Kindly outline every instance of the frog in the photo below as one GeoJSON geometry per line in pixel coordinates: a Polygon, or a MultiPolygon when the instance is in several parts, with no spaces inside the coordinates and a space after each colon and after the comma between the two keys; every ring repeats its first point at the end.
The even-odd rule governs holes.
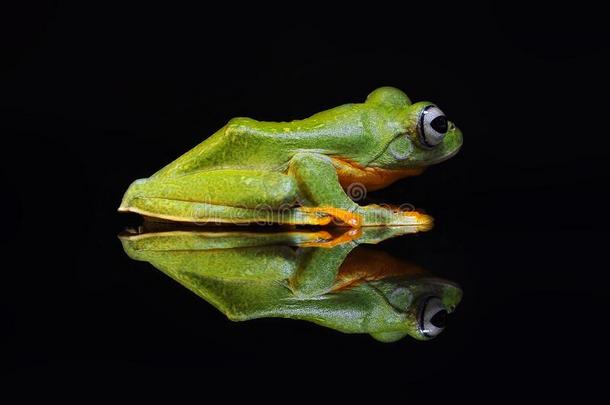
{"type": "Polygon", "coordinates": [[[368,334],[380,342],[395,342],[409,336],[417,340],[426,341],[437,337],[445,328],[448,317],[462,300],[462,289],[457,283],[435,276],[418,265],[403,259],[396,258],[384,251],[371,246],[393,237],[406,237],[418,231],[418,226],[386,226],[351,228],[342,232],[339,226],[330,231],[324,228],[264,230],[257,229],[188,228],[162,225],[129,230],[119,235],[124,250],[131,259],[149,263],[205,300],[232,321],[236,322],[264,318],[281,318],[306,321],[346,334],[368,334]]]}
{"type": "Polygon", "coordinates": [[[386,187],[400,179],[421,174],[425,168],[449,159],[459,151],[463,142],[462,133],[434,103],[426,101],[412,102],[406,94],[397,88],[386,86],[372,91],[362,103],[350,103],[323,111],[304,119],[282,122],[259,121],[243,117],[234,118],[208,138],[149,177],[134,181],[125,192],[118,211],[137,213],[147,218],[173,222],[234,224],[267,223],[290,225],[333,225],[354,227],[407,225],[431,223],[432,218],[409,205],[397,206],[382,204],[359,205],[352,194],[360,194],[386,187]]]}

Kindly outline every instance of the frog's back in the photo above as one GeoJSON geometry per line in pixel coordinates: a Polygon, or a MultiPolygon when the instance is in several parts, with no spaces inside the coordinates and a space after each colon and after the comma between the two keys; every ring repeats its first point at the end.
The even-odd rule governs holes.
{"type": "Polygon", "coordinates": [[[365,126],[363,122],[363,104],[349,104],[321,112],[305,119],[288,122],[268,122],[258,121],[248,118],[235,118],[207,139],[159,171],[153,176],[158,177],[185,174],[202,170],[231,169],[244,169],[274,171],[285,171],[291,158],[297,153],[306,151],[330,155],[344,155],[363,146],[367,141],[365,126]]]}

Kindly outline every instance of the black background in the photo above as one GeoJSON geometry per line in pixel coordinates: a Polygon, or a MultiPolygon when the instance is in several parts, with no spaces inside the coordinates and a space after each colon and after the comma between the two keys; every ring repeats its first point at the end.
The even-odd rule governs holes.
{"type": "Polygon", "coordinates": [[[588,394],[598,381],[594,366],[603,364],[602,340],[606,317],[600,312],[605,291],[606,203],[608,148],[608,33],[600,13],[584,5],[580,10],[453,6],[449,8],[436,4],[347,6],[338,13],[314,4],[272,8],[198,7],[75,4],[25,4],[3,15],[2,34],[6,59],[0,83],[2,147],[0,181],[3,219],[2,351],[13,381],[32,385],[50,381],[55,389],[99,384],[106,392],[124,383],[146,382],[148,392],[158,389],[151,381],[178,382],[180,391],[204,397],[212,388],[231,387],[226,395],[255,392],[240,388],[254,381],[265,396],[284,386],[296,397],[326,388],[341,394],[396,393],[405,400],[417,392],[431,398],[461,392],[490,399],[506,396],[588,394]],[[263,120],[294,120],[342,103],[362,101],[370,91],[384,84],[401,88],[414,100],[432,100],[464,131],[465,144],[459,155],[417,177],[370,195],[372,200],[413,203],[435,216],[436,228],[427,234],[388,241],[379,247],[464,286],[465,298],[446,331],[434,342],[417,342],[408,338],[393,344],[380,344],[368,336],[348,336],[304,322],[268,319],[232,324],[209,305],[145,263],[128,260],[115,236],[127,225],[139,224],[139,218],[115,213],[123,192],[133,179],[146,177],[218,129],[233,116],[247,116],[263,120]]]}

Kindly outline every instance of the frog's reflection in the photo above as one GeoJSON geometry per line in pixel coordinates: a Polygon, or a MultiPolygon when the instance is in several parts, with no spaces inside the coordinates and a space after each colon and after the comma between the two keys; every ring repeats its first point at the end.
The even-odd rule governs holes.
{"type": "Polygon", "coordinates": [[[376,243],[387,238],[416,231],[409,227],[382,227],[348,231],[342,235],[334,236],[326,231],[285,231],[271,232],[211,230],[145,230],[126,232],[120,236],[125,252],[134,260],[147,261],[212,304],[232,320],[238,321],[264,317],[280,317],[305,320],[346,333],[368,333],[378,340],[386,342],[396,341],[408,335],[420,340],[432,339],[443,330],[447,314],[453,311],[463,294],[455,283],[432,276],[416,265],[397,259],[382,251],[359,245],[376,243]]]}

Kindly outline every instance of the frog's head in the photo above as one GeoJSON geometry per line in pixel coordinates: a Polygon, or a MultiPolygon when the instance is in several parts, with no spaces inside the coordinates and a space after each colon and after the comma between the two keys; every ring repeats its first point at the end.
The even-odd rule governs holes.
{"type": "Polygon", "coordinates": [[[445,115],[440,108],[431,102],[423,101],[412,104],[406,94],[396,88],[388,87],[382,87],[372,92],[367,98],[366,103],[374,105],[388,112],[388,119],[384,133],[392,133],[391,137],[385,140],[385,150],[371,162],[371,166],[393,169],[423,167],[438,163],[451,157],[458,152],[462,144],[462,133],[445,115]]]}
{"type": "Polygon", "coordinates": [[[394,342],[408,335],[420,340],[429,340],[435,338],[444,330],[448,314],[454,311],[462,297],[462,289],[456,284],[447,280],[430,277],[421,277],[414,279],[407,279],[403,281],[395,281],[376,286],[379,291],[383,292],[392,307],[401,314],[400,321],[391,325],[386,324],[383,330],[371,334],[374,338],[383,342],[394,342]]]}

